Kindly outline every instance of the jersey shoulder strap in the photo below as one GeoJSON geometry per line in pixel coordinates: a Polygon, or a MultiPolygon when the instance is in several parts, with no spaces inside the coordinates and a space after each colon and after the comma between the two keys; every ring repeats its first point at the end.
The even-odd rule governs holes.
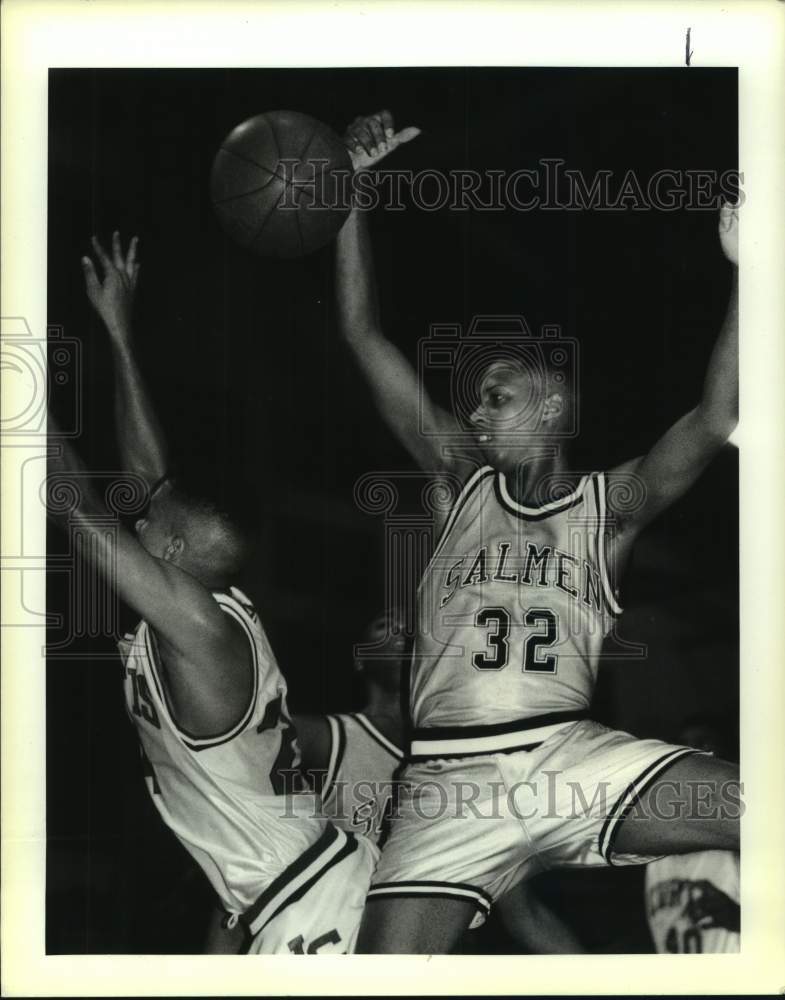
{"type": "Polygon", "coordinates": [[[346,749],[346,732],[343,718],[339,715],[329,715],[325,716],[330,732],[330,747],[327,768],[321,790],[322,801],[329,799],[342,764],[346,749]]]}
{"type": "Polygon", "coordinates": [[[363,729],[368,736],[396,761],[400,761],[404,755],[402,749],[382,733],[364,713],[359,712],[351,714],[348,718],[354,721],[357,725],[363,729]]]}

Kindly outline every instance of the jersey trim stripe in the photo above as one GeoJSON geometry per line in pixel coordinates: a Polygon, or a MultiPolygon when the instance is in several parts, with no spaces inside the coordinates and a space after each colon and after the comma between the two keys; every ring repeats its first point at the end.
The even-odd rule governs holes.
{"type": "Polygon", "coordinates": [[[355,837],[328,824],[320,838],[278,876],[248,909],[239,918],[248,928],[251,934],[256,935],[275,917],[287,907],[298,900],[331,868],[357,849],[358,844],[355,837]]]}
{"type": "Polygon", "coordinates": [[[483,479],[494,475],[494,470],[489,466],[483,466],[474,472],[464,485],[451,510],[435,546],[431,557],[422,575],[421,587],[437,557],[444,545],[460,512],[465,506],[469,498],[483,479]]]}
{"type": "Polygon", "coordinates": [[[453,727],[434,727],[414,730],[411,740],[409,759],[413,761],[426,760],[444,756],[459,757],[533,749],[565,727],[588,717],[588,710],[551,713],[513,722],[483,726],[453,727]]]}
{"type": "Polygon", "coordinates": [[[463,883],[456,883],[428,880],[422,881],[405,881],[393,883],[378,883],[370,887],[366,899],[366,903],[387,898],[457,898],[472,902],[484,917],[491,913],[492,899],[488,893],[477,887],[463,883]]]}
{"type": "Polygon", "coordinates": [[[330,728],[331,743],[328,767],[324,779],[321,792],[322,801],[326,801],[331,794],[336,777],[342,764],[346,748],[346,735],[343,722],[339,716],[327,715],[326,719],[330,728]]]}
{"type": "Polygon", "coordinates": [[[240,721],[221,733],[207,737],[197,737],[176,722],[172,706],[165,686],[160,676],[158,653],[149,624],[146,623],[145,642],[148,656],[156,689],[165,706],[173,727],[182,738],[185,746],[196,752],[223,744],[232,739],[245,729],[253,715],[255,710],[259,686],[259,667],[256,646],[252,632],[244,618],[227,600],[235,600],[221,595],[214,595],[221,609],[232,616],[243,627],[250,646],[252,655],[253,682],[252,693],[248,705],[240,721]]]}
{"type": "Polygon", "coordinates": [[[522,518],[529,520],[540,520],[565,511],[575,506],[583,501],[583,492],[589,477],[584,475],[573,493],[559,500],[552,501],[537,508],[532,508],[518,503],[512,496],[509,491],[504,473],[499,470],[494,483],[497,497],[502,507],[522,518]]]}
{"type": "Polygon", "coordinates": [[[604,473],[599,472],[593,478],[599,518],[597,540],[597,558],[601,582],[606,601],[611,612],[616,615],[620,615],[623,610],[616,600],[609,576],[606,563],[605,538],[607,516],[606,509],[606,483],[604,473]]]}
{"type": "Polygon", "coordinates": [[[391,741],[362,713],[353,713],[350,717],[354,719],[367,733],[376,742],[392,756],[397,760],[402,759],[404,755],[402,750],[391,741]]]}
{"type": "Polygon", "coordinates": [[[598,838],[598,846],[600,853],[609,865],[613,865],[612,855],[616,838],[623,822],[639,799],[663,770],[676,760],[684,756],[702,752],[690,747],[672,748],[652,763],[631,783],[614,804],[604,822],[598,838]]]}

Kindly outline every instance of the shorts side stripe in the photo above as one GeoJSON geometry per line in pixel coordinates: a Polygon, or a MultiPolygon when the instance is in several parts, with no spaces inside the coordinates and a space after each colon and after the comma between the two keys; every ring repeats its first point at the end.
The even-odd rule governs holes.
{"type": "Polygon", "coordinates": [[[693,748],[684,747],[672,749],[650,764],[625,790],[617,800],[603,823],[598,840],[599,851],[609,865],[613,865],[612,854],[615,840],[623,822],[639,799],[666,767],[676,760],[684,756],[700,752],[693,748]]]}
{"type": "Polygon", "coordinates": [[[353,835],[345,833],[328,824],[320,838],[274,880],[255,902],[241,917],[253,934],[257,933],[275,916],[291,903],[298,899],[334,864],[357,848],[357,842],[353,835]]]}
{"type": "Polygon", "coordinates": [[[388,898],[453,898],[471,902],[485,915],[489,914],[493,901],[489,894],[480,888],[464,883],[425,880],[389,883],[378,883],[370,887],[366,902],[388,898]]]}
{"type": "Polygon", "coordinates": [[[328,871],[341,862],[358,848],[358,843],[353,833],[345,833],[345,843],[327,861],[324,866],[298,885],[291,894],[280,904],[276,910],[268,915],[260,915],[249,929],[253,936],[257,934],[284,910],[300,900],[328,871]]]}

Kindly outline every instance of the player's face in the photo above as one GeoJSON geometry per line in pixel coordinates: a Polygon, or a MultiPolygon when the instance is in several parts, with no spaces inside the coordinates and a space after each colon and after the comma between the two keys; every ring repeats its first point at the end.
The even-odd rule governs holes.
{"type": "Polygon", "coordinates": [[[476,430],[476,440],[486,460],[495,467],[503,471],[516,465],[526,447],[530,446],[532,433],[536,432],[539,438],[547,436],[548,428],[542,424],[541,418],[545,401],[533,378],[524,370],[508,362],[500,362],[490,365],[480,380],[480,402],[470,419],[476,430]]]}
{"type": "Polygon", "coordinates": [[[385,692],[392,699],[397,699],[400,689],[401,672],[407,658],[407,640],[403,630],[402,622],[393,615],[380,615],[366,630],[363,645],[374,646],[374,652],[363,658],[361,670],[367,681],[372,681],[378,689],[385,692]]]}
{"type": "Polygon", "coordinates": [[[403,630],[403,625],[395,616],[381,615],[371,623],[367,631],[366,643],[377,648],[380,656],[384,658],[392,667],[399,667],[404,657],[407,642],[403,630]]]}

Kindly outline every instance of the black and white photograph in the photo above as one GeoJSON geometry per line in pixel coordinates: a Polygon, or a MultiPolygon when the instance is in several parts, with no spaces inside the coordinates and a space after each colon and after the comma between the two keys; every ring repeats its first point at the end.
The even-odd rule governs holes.
{"type": "MultiPolygon", "coordinates": [[[[670,59],[571,66],[562,60],[401,64],[264,64],[68,60],[46,67],[44,272],[38,275],[44,330],[9,296],[3,311],[3,368],[22,404],[3,410],[4,464],[46,523],[45,545],[35,566],[25,545],[4,551],[4,567],[14,569],[12,627],[34,622],[43,638],[40,762],[43,960],[145,957],[151,968],[176,956],[226,962],[259,994],[276,990],[255,978],[257,956],[449,956],[494,971],[503,957],[558,956],[658,956],[640,987],[666,993],[668,957],[756,954],[764,902],[744,886],[747,871],[782,858],[748,848],[751,824],[763,822],[748,745],[766,739],[745,707],[747,685],[765,686],[777,663],[750,663],[746,636],[767,623],[739,586],[747,566],[739,506],[764,500],[739,467],[755,449],[754,418],[739,420],[739,366],[746,356],[745,223],[757,195],[741,144],[744,67],[700,56],[702,39],[687,21],[670,59]],[[35,570],[46,594],[38,607],[24,578],[35,570]]],[[[777,517],[767,504],[752,521],[777,517]]]]}

